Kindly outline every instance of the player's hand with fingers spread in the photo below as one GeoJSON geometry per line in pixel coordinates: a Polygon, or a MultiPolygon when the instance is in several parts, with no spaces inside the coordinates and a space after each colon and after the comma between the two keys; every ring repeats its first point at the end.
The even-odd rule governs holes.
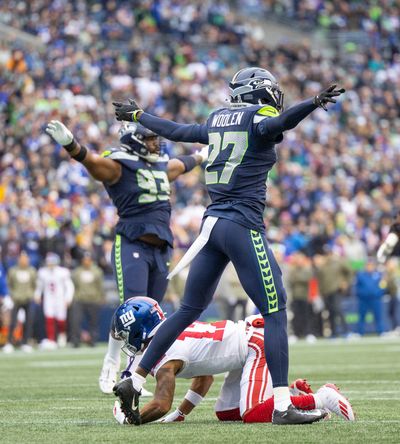
{"type": "Polygon", "coordinates": [[[61,122],[56,120],[51,120],[47,125],[45,130],[55,141],[61,145],[65,146],[71,144],[73,140],[73,135],[69,129],[61,122]]]}
{"type": "Polygon", "coordinates": [[[169,414],[163,418],[157,421],[157,422],[166,423],[177,422],[181,422],[185,420],[185,415],[178,409],[175,410],[175,411],[169,414]]]}
{"type": "Polygon", "coordinates": [[[319,107],[323,108],[326,112],[328,110],[327,108],[327,104],[330,103],[336,103],[336,100],[332,97],[336,97],[339,96],[345,92],[345,89],[342,88],[337,90],[336,88],[337,84],[332,84],[334,85],[331,85],[316,96],[314,98],[314,104],[319,107]]]}
{"type": "Polygon", "coordinates": [[[114,102],[112,103],[115,109],[115,113],[117,121],[137,121],[143,111],[139,106],[134,99],[129,99],[129,104],[124,104],[120,102],[114,102]]]}

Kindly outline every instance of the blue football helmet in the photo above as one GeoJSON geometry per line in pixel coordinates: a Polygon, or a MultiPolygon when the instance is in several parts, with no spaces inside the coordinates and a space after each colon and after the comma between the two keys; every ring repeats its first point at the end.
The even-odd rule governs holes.
{"type": "Polygon", "coordinates": [[[284,96],[275,77],[267,70],[259,67],[252,67],[250,68],[244,68],[236,73],[229,84],[230,94],[230,99],[231,103],[257,104],[261,105],[262,104],[270,105],[282,112],[284,96]]]}
{"type": "Polygon", "coordinates": [[[121,146],[129,152],[131,152],[145,159],[150,162],[156,162],[159,158],[160,153],[160,149],[159,136],[155,133],[138,123],[124,123],[119,130],[119,134],[121,146]],[[156,137],[158,141],[158,152],[150,152],[146,145],[146,139],[156,137]]]}
{"type": "Polygon", "coordinates": [[[139,352],[144,350],[154,335],[159,326],[166,318],[161,308],[156,301],[148,297],[132,297],[119,306],[113,315],[112,326],[116,337],[126,342],[122,349],[128,356],[133,357],[139,352]]]}

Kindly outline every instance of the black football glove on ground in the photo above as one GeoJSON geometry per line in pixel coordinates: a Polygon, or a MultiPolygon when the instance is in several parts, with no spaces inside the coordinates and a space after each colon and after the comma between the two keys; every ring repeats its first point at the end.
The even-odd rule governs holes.
{"type": "Polygon", "coordinates": [[[314,104],[319,107],[323,108],[326,112],[327,110],[327,105],[329,102],[332,103],[336,103],[336,101],[333,97],[339,96],[345,92],[345,89],[342,88],[338,90],[335,89],[337,85],[333,84],[321,92],[321,93],[314,97],[314,104]]]}

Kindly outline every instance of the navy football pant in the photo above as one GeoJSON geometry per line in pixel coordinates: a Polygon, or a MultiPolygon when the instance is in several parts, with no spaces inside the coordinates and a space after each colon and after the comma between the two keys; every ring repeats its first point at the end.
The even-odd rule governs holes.
{"type": "Polygon", "coordinates": [[[260,233],[226,219],[219,219],[212,230],[210,237],[207,243],[194,259],[191,265],[185,287],[184,295],[179,310],[164,322],[151,342],[149,347],[144,355],[140,365],[145,371],[150,371],[158,360],[168,349],[183,330],[198,318],[211,301],[220,278],[228,262],[232,261],[244,289],[255,304],[264,318],[265,322],[265,337],[267,341],[265,348],[267,363],[271,374],[274,387],[288,386],[288,352],[286,306],[286,294],[283,286],[281,272],[272,252],[269,248],[265,237],[260,233]]]}
{"type": "Polygon", "coordinates": [[[126,300],[135,296],[144,296],[151,297],[160,303],[163,298],[168,284],[167,277],[169,269],[169,263],[172,249],[168,246],[161,249],[137,240],[132,242],[117,233],[112,252],[112,264],[114,273],[117,283],[120,301],[121,305],[126,300]]]}

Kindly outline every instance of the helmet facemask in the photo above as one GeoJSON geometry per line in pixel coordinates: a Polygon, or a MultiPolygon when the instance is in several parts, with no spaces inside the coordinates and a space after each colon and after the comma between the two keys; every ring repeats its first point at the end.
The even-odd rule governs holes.
{"type": "Polygon", "coordinates": [[[120,127],[119,133],[121,146],[126,150],[139,156],[152,163],[157,162],[160,156],[161,146],[158,135],[138,124],[130,123],[125,123],[120,127]],[[152,139],[155,139],[155,149],[151,149],[152,139]]]}
{"type": "Polygon", "coordinates": [[[284,95],[280,88],[278,83],[273,75],[266,70],[259,68],[247,68],[236,73],[229,85],[230,91],[230,101],[234,104],[239,104],[239,103],[255,105],[263,105],[263,104],[272,106],[282,112],[283,106],[284,95]]]}

